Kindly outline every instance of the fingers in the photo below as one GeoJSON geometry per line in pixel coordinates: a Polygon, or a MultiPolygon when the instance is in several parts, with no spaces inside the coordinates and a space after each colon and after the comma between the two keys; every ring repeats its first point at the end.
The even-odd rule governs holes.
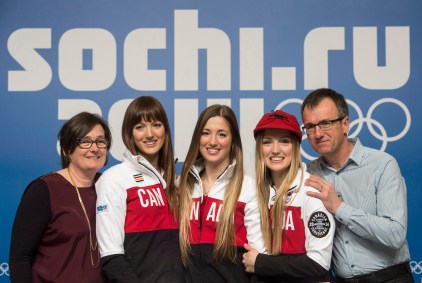
{"type": "Polygon", "coordinates": [[[324,182],[324,179],[318,176],[314,175],[310,175],[310,177],[306,180],[308,180],[318,183],[324,182]]]}
{"type": "Polygon", "coordinates": [[[305,181],[305,185],[315,188],[317,191],[322,192],[326,187],[323,182],[318,181],[318,182],[311,180],[310,181],[309,179],[305,181]]]}
{"type": "Polygon", "coordinates": [[[307,195],[321,200],[323,198],[323,194],[322,196],[321,193],[318,192],[308,191],[306,193],[307,195]]]}
{"type": "Polygon", "coordinates": [[[314,188],[320,192],[322,192],[326,190],[330,190],[331,186],[332,187],[330,183],[327,182],[323,179],[319,177],[312,175],[307,179],[305,181],[305,185],[310,186],[314,188]]]}
{"type": "Polygon", "coordinates": [[[254,270],[250,265],[246,257],[245,256],[244,254],[242,262],[245,268],[245,271],[250,273],[254,271],[254,270]]]}
{"type": "Polygon", "coordinates": [[[245,268],[246,273],[247,272],[251,272],[250,271],[248,267],[247,254],[247,253],[245,253],[243,254],[243,258],[242,262],[245,268]]]}
{"type": "Polygon", "coordinates": [[[248,244],[244,244],[244,248],[245,248],[247,252],[243,253],[243,258],[242,262],[245,268],[245,271],[249,273],[253,273],[254,271],[254,267],[256,258],[258,254],[258,251],[253,247],[248,244]]]}

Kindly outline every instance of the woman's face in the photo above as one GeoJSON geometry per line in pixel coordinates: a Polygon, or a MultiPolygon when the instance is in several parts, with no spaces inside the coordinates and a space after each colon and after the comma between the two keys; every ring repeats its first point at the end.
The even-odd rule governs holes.
{"type": "MultiPolygon", "coordinates": [[[[82,148],[78,145],[75,149],[74,152],[69,155],[70,159],[70,166],[79,171],[87,171],[92,173],[96,173],[100,169],[103,167],[106,161],[107,153],[107,147],[103,148],[99,148],[96,142],[93,142],[90,148],[82,148]]],[[[99,141],[105,139],[105,133],[103,127],[98,124],[93,127],[89,133],[82,137],[82,141],[87,141],[87,143],[94,141],[99,141]]]]}
{"type": "Polygon", "coordinates": [[[264,133],[262,144],[261,151],[265,164],[272,174],[281,173],[287,171],[291,163],[292,159],[292,154],[293,150],[292,143],[292,136],[290,132],[286,130],[272,129],[266,129],[264,133]]]}
{"type": "Polygon", "coordinates": [[[159,121],[148,122],[142,119],[139,123],[134,126],[133,131],[133,136],[134,142],[138,149],[145,158],[150,161],[157,161],[158,159],[159,153],[164,144],[165,140],[165,129],[163,123],[159,121]]]}
{"type": "Polygon", "coordinates": [[[210,165],[216,166],[220,167],[221,166],[227,167],[230,163],[230,153],[232,142],[232,137],[229,125],[225,118],[220,116],[216,116],[209,119],[205,125],[202,131],[200,141],[200,146],[199,150],[206,163],[210,165]]]}

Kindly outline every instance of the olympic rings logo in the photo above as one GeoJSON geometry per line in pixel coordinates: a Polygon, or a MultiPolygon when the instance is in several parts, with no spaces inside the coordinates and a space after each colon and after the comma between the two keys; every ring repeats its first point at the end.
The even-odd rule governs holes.
{"type": "Polygon", "coordinates": [[[411,272],[418,275],[422,274],[422,261],[417,262],[415,261],[410,261],[410,266],[411,272]]]}
{"type": "Polygon", "coordinates": [[[10,276],[9,267],[8,263],[6,263],[4,262],[0,264],[0,276],[7,275],[5,276],[10,276]]]}
{"type": "MultiPolygon", "coordinates": [[[[351,129],[357,125],[356,129],[351,133],[349,133],[349,137],[356,137],[362,129],[364,123],[366,123],[369,131],[374,137],[382,142],[381,151],[385,151],[388,142],[396,141],[400,139],[406,135],[410,128],[411,122],[411,117],[410,112],[406,105],[400,101],[396,99],[392,98],[384,98],[379,100],[372,104],[367,113],[366,117],[364,117],[362,111],[358,105],[352,100],[346,99],[347,103],[357,112],[358,118],[350,122],[349,129],[351,129]],[[404,113],[406,121],[403,130],[398,134],[394,136],[388,136],[385,127],[381,123],[376,120],[372,118],[375,109],[385,103],[391,103],[397,105],[404,113]],[[374,126],[378,129],[381,134],[374,130],[374,126]]],[[[291,98],[284,101],[277,105],[276,109],[281,109],[286,105],[293,103],[298,103],[296,104],[302,105],[303,101],[302,99],[291,98]]],[[[305,152],[302,147],[301,151],[303,156],[309,160],[317,158],[312,156],[305,152]]],[[[307,139],[306,133],[304,133],[303,140],[307,139]]]]}

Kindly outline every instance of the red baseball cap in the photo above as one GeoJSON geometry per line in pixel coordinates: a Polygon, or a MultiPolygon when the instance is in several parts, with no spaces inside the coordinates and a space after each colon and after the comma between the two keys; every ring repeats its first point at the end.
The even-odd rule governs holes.
{"type": "Polygon", "coordinates": [[[256,140],[257,133],[264,130],[269,129],[278,129],[285,130],[289,131],[298,137],[300,143],[302,139],[302,132],[300,128],[299,124],[295,116],[283,111],[279,110],[275,110],[265,114],[260,120],[253,131],[256,140]]]}

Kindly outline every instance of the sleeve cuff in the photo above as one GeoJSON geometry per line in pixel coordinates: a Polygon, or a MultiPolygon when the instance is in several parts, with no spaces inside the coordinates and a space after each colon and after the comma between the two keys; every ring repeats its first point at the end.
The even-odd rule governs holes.
{"type": "Polygon", "coordinates": [[[265,262],[265,258],[269,255],[267,255],[260,253],[259,253],[256,258],[255,263],[254,270],[255,268],[255,274],[262,274],[263,270],[263,267],[264,269],[266,265],[265,262]]]}
{"type": "Polygon", "coordinates": [[[352,213],[352,207],[342,202],[339,207],[335,215],[336,220],[337,220],[346,226],[349,221],[350,217],[352,213]]]}

